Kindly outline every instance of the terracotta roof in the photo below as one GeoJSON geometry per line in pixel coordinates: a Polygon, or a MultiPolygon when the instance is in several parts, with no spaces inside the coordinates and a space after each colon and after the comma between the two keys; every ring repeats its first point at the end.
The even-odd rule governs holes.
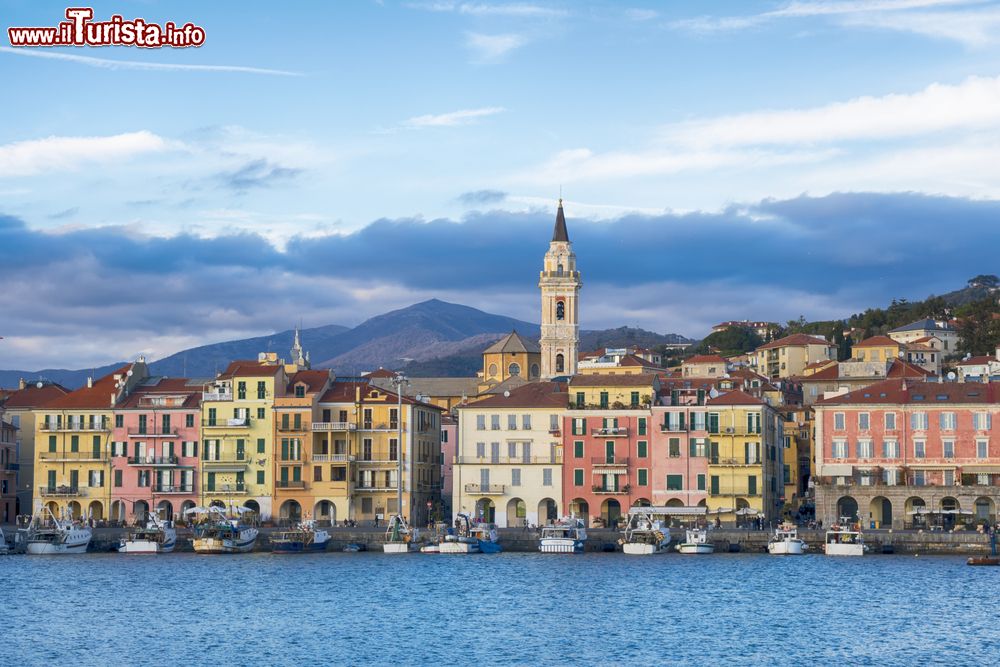
{"type": "Polygon", "coordinates": [[[117,393],[115,375],[124,376],[131,368],[133,364],[127,364],[94,381],[91,387],[85,386],[69,393],[58,397],[43,406],[46,408],[61,409],[85,408],[96,409],[112,409],[112,395],[117,393]]]}
{"type": "Polygon", "coordinates": [[[901,378],[905,377],[914,378],[923,378],[933,376],[933,373],[919,366],[900,359],[895,359],[886,374],[886,378],[901,378]]]}
{"type": "Polygon", "coordinates": [[[722,356],[709,354],[707,355],[695,355],[681,362],[684,364],[719,363],[725,364],[726,360],[722,356]]]}
{"type": "Polygon", "coordinates": [[[567,408],[568,396],[565,383],[557,382],[534,382],[509,390],[509,396],[505,396],[501,393],[460,408],[461,409],[497,408],[567,408]]]}
{"type": "Polygon", "coordinates": [[[960,366],[983,365],[992,362],[997,362],[998,360],[995,356],[989,355],[984,355],[982,356],[976,356],[961,360],[956,365],[960,366]]]}
{"type": "Polygon", "coordinates": [[[706,400],[706,405],[765,405],[764,401],[748,394],[738,389],[734,389],[726,392],[717,397],[706,400]]]}
{"type": "Polygon", "coordinates": [[[914,340],[913,343],[925,343],[929,342],[933,340],[941,340],[934,336],[925,336],[914,340]]]}
{"type": "Polygon", "coordinates": [[[807,376],[803,375],[795,376],[793,379],[799,382],[803,382],[831,380],[839,379],[840,375],[839,370],[839,363],[834,362],[832,365],[817,371],[807,376]]]}
{"type": "Polygon", "coordinates": [[[993,383],[945,383],[917,381],[912,379],[890,379],[843,395],[817,401],[816,406],[859,404],[906,404],[931,406],[937,404],[990,404],[1000,402],[1000,395],[993,383]]]}
{"type": "Polygon", "coordinates": [[[822,345],[829,347],[836,347],[827,340],[804,334],[799,333],[790,335],[763,345],[757,348],[757,350],[763,350],[791,346],[822,345]]]}
{"type": "Polygon", "coordinates": [[[649,386],[657,381],[657,375],[653,373],[612,375],[600,374],[583,374],[574,376],[569,383],[572,388],[578,387],[627,386],[634,386],[638,387],[649,386]]]}
{"type": "Polygon", "coordinates": [[[35,408],[43,406],[57,398],[69,394],[70,390],[55,383],[45,383],[41,388],[37,387],[37,383],[26,384],[26,388],[15,391],[3,404],[5,409],[35,408]]]}
{"type": "Polygon", "coordinates": [[[504,353],[520,352],[523,353],[539,353],[540,349],[539,345],[532,341],[523,339],[516,331],[515,330],[484,350],[483,354],[504,353]]]}
{"type": "Polygon", "coordinates": [[[364,377],[372,379],[379,378],[392,378],[397,376],[397,372],[386,369],[381,367],[374,371],[364,374],[364,377]]]}
{"type": "Polygon", "coordinates": [[[231,362],[227,368],[220,374],[219,378],[244,377],[262,377],[273,376],[283,369],[283,365],[264,364],[258,361],[252,360],[237,360],[231,362]]]}
{"type": "Polygon", "coordinates": [[[314,393],[320,391],[324,386],[330,377],[330,372],[327,370],[302,370],[295,373],[289,380],[288,389],[289,393],[293,393],[295,385],[302,383],[306,384],[306,393],[314,393]]]}
{"type": "Polygon", "coordinates": [[[128,395],[118,402],[116,409],[132,409],[140,407],[140,399],[145,396],[156,395],[182,395],[187,396],[181,406],[173,406],[183,408],[196,408],[200,406],[202,387],[197,381],[193,382],[186,378],[169,378],[158,377],[148,379],[134,388],[128,395]]]}
{"type": "Polygon", "coordinates": [[[481,393],[485,394],[497,394],[528,384],[528,381],[522,375],[509,377],[505,380],[490,387],[481,393]]]}
{"type": "MultiPolygon", "coordinates": [[[[354,403],[356,395],[356,388],[360,388],[360,404],[392,404],[398,402],[398,394],[393,391],[377,385],[371,384],[365,381],[334,381],[331,386],[319,399],[319,403],[354,403]],[[376,400],[368,397],[372,390],[377,390],[381,396],[386,397],[385,401],[381,399],[376,400]]],[[[416,405],[441,410],[443,409],[437,406],[415,400],[403,394],[402,403],[408,405],[416,405]]]]}
{"type": "Polygon", "coordinates": [[[883,335],[876,336],[873,336],[853,345],[854,348],[863,347],[861,348],[876,347],[901,347],[901,343],[883,335]]]}

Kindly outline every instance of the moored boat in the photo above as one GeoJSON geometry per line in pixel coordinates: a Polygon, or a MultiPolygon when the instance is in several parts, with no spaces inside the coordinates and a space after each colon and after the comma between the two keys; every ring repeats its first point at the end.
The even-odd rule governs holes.
{"type": "Polygon", "coordinates": [[[6,555],[11,553],[11,548],[8,544],[2,528],[0,528],[0,555],[6,555]]]}
{"type": "Polygon", "coordinates": [[[646,507],[639,507],[630,509],[628,522],[623,532],[623,536],[619,541],[624,553],[630,555],[651,555],[664,553],[668,551],[671,538],[668,528],[664,527],[661,521],[656,518],[657,513],[654,508],[646,507]]]}
{"type": "Polygon", "coordinates": [[[808,546],[797,534],[797,527],[791,524],[780,524],[776,529],[774,534],[770,539],[768,545],[768,553],[774,555],[799,555],[803,554],[808,550],[808,546]]]}
{"type": "Polygon", "coordinates": [[[33,516],[26,535],[27,553],[33,555],[47,555],[80,554],[85,553],[92,537],[92,532],[90,528],[70,518],[60,519],[47,508],[43,508],[33,516]]]}
{"type": "Polygon", "coordinates": [[[401,515],[396,514],[390,518],[383,546],[384,553],[408,553],[411,549],[411,544],[415,536],[416,531],[412,529],[401,515]]]}
{"type": "Polygon", "coordinates": [[[846,525],[835,524],[825,534],[824,554],[834,556],[863,556],[865,552],[864,535],[859,529],[854,529],[846,525]]]}
{"type": "Polygon", "coordinates": [[[150,554],[169,553],[173,551],[176,545],[176,530],[170,521],[161,520],[153,514],[149,514],[145,520],[137,523],[121,540],[118,549],[118,553],[139,554],[150,554]]]}
{"type": "Polygon", "coordinates": [[[708,531],[703,528],[690,528],[685,531],[685,540],[676,546],[676,550],[681,554],[688,555],[698,555],[713,554],[715,547],[713,543],[708,540],[708,531]]]}
{"type": "Polygon", "coordinates": [[[256,523],[256,514],[250,509],[243,507],[232,507],[228,513],[224,508],[214,506],[209,508],[195,507],[186,511],[190,515],[201,517],[194,526],[194,537],[192,541],[195,552],[205,554],[223,554],[246,553],[253,550],[259,533],[256,523]]]}
{"type": "Polygon", "coordinates": [[[584,553],[587,536],[586,528],[582,519],[574,518],[565,518],[554,524],[543,526],[539,543],[539,551],[543,553],[584,553]]]}
{"type": "Polygon", "coordinates": [[[299,553],[309,551],[325,551],[331,535],[325,530],[318,528],[313,521],[305,521],[288,530],[278,532],[271,537],[272,549],[273,553],[299,553]]]}

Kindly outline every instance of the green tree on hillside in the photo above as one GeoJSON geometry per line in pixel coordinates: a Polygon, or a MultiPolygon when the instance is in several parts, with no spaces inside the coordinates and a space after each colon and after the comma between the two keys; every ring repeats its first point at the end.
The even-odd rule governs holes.
{"type": "Polygon", "coordinates": [[[754,331],[748,327],[734,326],[721,331],[710,334],[697,345],[692,351],[697,354],[703,354],[717,350],[721,354],[739,354],[753,350],[763,344],[762,338],[754,331]]]}

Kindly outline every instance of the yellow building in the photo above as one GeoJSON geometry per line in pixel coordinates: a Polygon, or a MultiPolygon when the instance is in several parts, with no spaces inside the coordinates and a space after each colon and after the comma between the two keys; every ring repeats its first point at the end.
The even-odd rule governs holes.
{"type": "Polygon", "coordinates": [[[708,488],[707,503],[710,512],[719,516],[724,523],[735,523],[744,517],[763,514],[768,519],[775,519],[781,508],[780,498],[783,493],[783,423],[776,410],[761,400],[739,390],[734,390],[708,400],[707,425],[709,436],[708,488]]]}
{"type": "Polygon", "coordinates": [[[821,338],[804,334],[794,334],[760,346],[754,353],[755,371],[769,378],[786,378],[802,374],[806,366],[819,362],[836,359],[836,346],[821,338]]]}
{"type": "Polygon", "coordinates": [[[68,513],[75,517],[101,520],[107,518],[111,502],[111,454],[110,447],[115,403],[147,376],[146,364],[142,358],[95,381],[90,377],[84,387],[53,399],[35,411],[34,510],[45,506],[58,515],[68,513]]]}
{"type": "Polygon", "coordinates": [[[792,512],[799,506],[808,489],[808,483],[811,473],[811,459],[813,431],[813,411],[810,407],[800,406],[779,407],[784,420],[783,429],[783,463],[784,501],[787,509],[792,512]]]}
{"type": "Polygon", "coordinates": [[[687,359],[682,362],[682,377],[705,378],[722,377],[726,375],[728,369],[727,360],[718,355],[710,354],[706,355],[696,355],[687,359]]]}
{"type": "Polygon", "coordinates": [[[397,393],[371,383],[365,378],[337,378],[316,402],[316,421],[312,425],[311,458],[314,470],[320,462],[328,465],[322,469],[322,480],[312,482],[313,495],[317,503],[328,503],[320,508],[331,521],[353,519],[362,522],[383,521],[398,512],[416,525],[426,524],[430,516],[440,514],[441,464],[441,408],[403,396],[401,403],[397,393]],[[400,426],[402,430],[403,441],[400,447],[400,426]]]}
{"type": "Polygon", "coordinates": [[[483,381],[488,385],[498,384],[512,377],[520,377],[530,380],[537,380],[540,376],[540,368],[541,358],[540,349],[537,343],[523,338],[517,332],[513,331],[486,349],[483,353],[483,381]]]}
{"type": "Polygon", "coordinates": [[[647,350],[634,348],[602,348],[593,352],[581,354],[578,365],[578,372],[582,374],[587,373],[593,373],[613,375],[622,374],[637,374],[661,372],[665,370],[649,358],[661,359],[660,355],[652,353],[647,350]],[[630,349],[649,353],[645,357],[629,352],[630,349]]]}
{"type": "Polygon", "coordinates": [[[332,372],[324,370],[299,370],[290,376],[287,387],[279,387],[274,400],[274,469],[273,473],[276,516],[281,523],[294,523],[304,519],[331,521],[332,502],[325,497],[324,481],[327,477],[327,460],[316,461],[313,457],[312,423],[316,420],[316,404],[332,381],[332,372]]]}
{"type": "Polygon", "coordinates": [[[570,404],[581,409],[585,407],[607,409],[617,409],[629,407],[649,406],[659,390],[660,386],[658,376],[654,374],[618,375],[591,374],[582,374],[573,377],[569,383],[568,396],[570,404]]]}
{"type": "Polygon", "coordinates": [[[274,493],[274,437],[273,408],[276,389],[283,393],[288,383],[284,365],[272,354],[262,354],[258,361],[246,360],[235,361],[213,381],[207,385],[202,396],[202,451],[200,493],[202,504],[221,503],[225,506],[242,505],[257,511],[263,521],[272,517],[272,501],[274,493]]]}
{"type": "Polygon", "coordinates": [[[852,361],[883,363],[892,361],[903,356],[904,345],[886,336],[873,336],[853,345],[852,350],[852,361]]]}

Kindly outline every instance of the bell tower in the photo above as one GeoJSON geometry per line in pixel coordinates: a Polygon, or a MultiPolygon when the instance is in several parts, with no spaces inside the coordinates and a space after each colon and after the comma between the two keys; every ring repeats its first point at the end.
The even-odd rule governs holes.
{"type": "Polygon", "coordinates": [[[541,375],[544,379],[565,375],[575,375],[577,371],[579,338],[578,309],[578,296],[582,283],[576,267],[576,258],[569,240],[562,204],[560,197],[552,239],[549,248],[544,257],[544,262],[538,285],[541,291],[541,375]]]}

